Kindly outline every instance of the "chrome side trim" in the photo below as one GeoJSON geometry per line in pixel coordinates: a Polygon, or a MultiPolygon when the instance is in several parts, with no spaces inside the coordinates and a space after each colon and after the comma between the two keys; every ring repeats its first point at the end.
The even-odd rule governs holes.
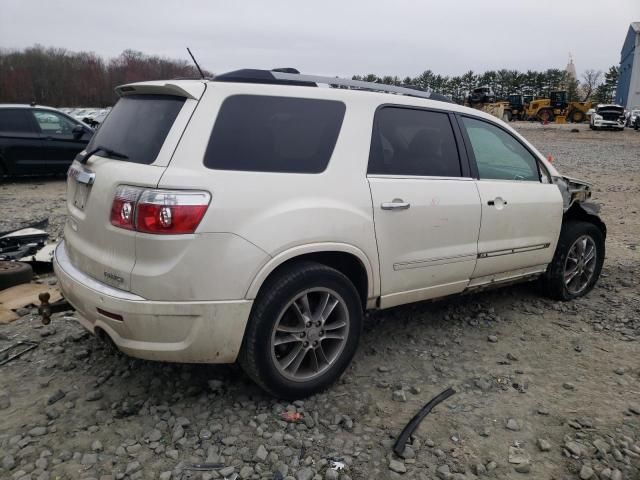
{"type": "Polygon", "coordinates": [[[452,263],[456,263],[468,261],[474,261],[476,258],[476,254],[465,254],[455,256],[436,258],[396,263],[393,266],[394,271],[417,268],[442,265],[452,263]]]}
{"type": "Polygon", "coordinates": [[[542,264],[499,273],[473,278],[470,281],[466,289],[466,291],[490,285],[497,285],[544,274],[548,265],[542,264]]]}
{"type": "Polygon", "coordinates": [[[468,177],[457,177],[435,176],[411,175],[380,174],[367,174],[367,178],[372,179],[400,179],[423,180],[437,180],[460,181],[472,181],[475,179],[468,177]]]}
{"type": "Polygon", "coordinates": [[[549,248],[550,243],[546,243],[544,244],[540,244],[529,246],[498,250],[478,253],[477,258],[485,258],[499,256],[507,255],[526,252],[544,249],[549,248]]]}
{"type": "Polygon", "coordinates": [[[65,241],[63,239],[56,248],[54,255],[54,261],[58,266],[62,270],[70,277],[77,282],[101,294],[121,300],[136,301],[145,301],[146,299],[137,295],[118,289],[109,286],[93,278],[76,268],[72,263],[66,251],[65,241]]]}

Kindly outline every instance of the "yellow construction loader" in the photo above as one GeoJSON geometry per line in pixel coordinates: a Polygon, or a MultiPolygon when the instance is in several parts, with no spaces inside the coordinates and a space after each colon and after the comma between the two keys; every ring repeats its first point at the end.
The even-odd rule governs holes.
{"type": "Polygon", "coordinates": [[[544,122],[553,122],[558,116],[557,120],[563,118],[574,123],[581,123],[587,119],[587,112],[592,106],[592,102],[578,102],[574,101],[570,102],[567,101],[567,91],[554,91],[550,93],[550,98],[536,99],[531,101],[525,105],[524,112],[524,119],[531,120],[536,120],[544,122]]]}

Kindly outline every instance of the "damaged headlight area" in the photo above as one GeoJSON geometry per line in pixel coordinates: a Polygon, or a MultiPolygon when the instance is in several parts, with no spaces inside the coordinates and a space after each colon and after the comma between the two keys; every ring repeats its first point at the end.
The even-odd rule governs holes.
{"type": "Polygon", "coordinates": [[[569,177],[563,176],[552,177],[553,183],[557,185],[563,197],[563,208],[566,212],[575,202],[584,202],[591,198],[592,192],[592,185],[589,183],[569,177]]]}

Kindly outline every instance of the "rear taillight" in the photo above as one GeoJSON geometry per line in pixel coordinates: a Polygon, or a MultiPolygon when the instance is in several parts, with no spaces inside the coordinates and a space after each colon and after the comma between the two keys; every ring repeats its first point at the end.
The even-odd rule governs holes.
{"type": "Polygon", "coordinates": [[[136,202],[142,190],[140,188],[128,186],[119,186],[116,190],[115,196],[112,205],[110,219],[112,225],[122,228],[133,230],[134,228],[134,218],[136,202]]]}
{"type": "Polygon", "coordinates": [[[193,233],[202,219],[208,207],[210,196],[207,192],[144,190],[138,202],[136,218],[136,230],[141,232],[163,234],[176,234],[193,233]]]}
{"type": "Polygon", "coordinates": [[[207,210],[211,196],[208,192],[181,190],[175,191],[152,189],[145,189],[137,187],[121,186],[116,191],[111,212],[111,222],[113,226],[154,234],[183,234],[194,233],[207,210]]]}

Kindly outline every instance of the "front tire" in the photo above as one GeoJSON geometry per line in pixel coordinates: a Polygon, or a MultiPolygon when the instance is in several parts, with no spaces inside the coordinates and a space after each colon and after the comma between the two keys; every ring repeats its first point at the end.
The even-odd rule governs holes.
{"type": "Polygon", "coordinates": [[[592,290],[601,273],[605,254],[605,240],[602,231],[593,223],[570,220],[563,224],[554,257],[541,281],[545,292],[550,297],[557,300],[566,301],[583,296],[592,290]]]}
{"type": "Polygon", "coordinates": [[[299,262],[285,268],[266,281],[255,301],[247,327],[239,361],[245,372],[260,386],[269,393],[279,398],[290,399],[302,398],[323,390],[338,380],[351,361],[356,351],[362,328],[363,308],[358,292],[350,280],[340,272],[324,265],[312,262],[299,262]]]}

